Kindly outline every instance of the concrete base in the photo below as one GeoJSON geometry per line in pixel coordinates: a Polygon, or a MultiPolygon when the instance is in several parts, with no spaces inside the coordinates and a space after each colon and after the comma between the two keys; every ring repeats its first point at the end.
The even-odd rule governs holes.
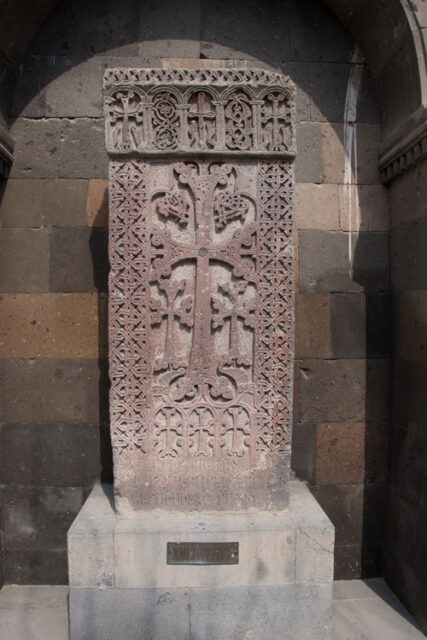
{"type": "Polygon", "coordinates": [[[288,508],[279,512],[246,511],[241,513],[213,512],[169,513],[162,511],[141,512],[130,519],[118,519],[114,513],[111,490],[106,487],[96,487],[68,532],[68,546],[70,589],[70,640],[253,640],[263,637],[269,640],[331,640],[331,620],[334,528],[304,484],[296,481],[290,483],[290,500],[288,508]],[[166,560],[166,542],[203,542],[233,541],[239,543],[239,563],[235,565],[167,565],[166,560]]]}

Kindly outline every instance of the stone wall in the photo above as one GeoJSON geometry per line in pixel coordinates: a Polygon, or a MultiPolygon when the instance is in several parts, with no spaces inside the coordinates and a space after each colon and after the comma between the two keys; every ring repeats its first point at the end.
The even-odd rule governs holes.
{"type": "Polygon", "coordinates": [[[427,476],[426,458],[427,452],[427,389],[426,385],[427,367],[426,341],[427,323],[427,220],[426,201],[424,189],[427,182],[427,160],[392,182],[390,191],[391,235],[391,250],[393,257],[391,276],[393,292],[393,323],[396,328],[393,334],[393,393],[391,405],[391,429],[390,486],[387,522],[387,535],[385,551],[385,575],[403,601],[415,615],[419,623],[427,630],[427,566],[425,544],[427,532],[427,502],[425,496],[427,476]]]}
{"type": "Polygon", "coordinates": [[[101,85],[103,69],[112,66],[174,66],[173,58],[251,59],[249,64],[268,66],[290,76],[298,87],[297,124],[296,208],[298,261],[294,450],[294,470],[307,482],[336,527],[336,578],[380,573],[387,461],[388,381],[388,207],[385,188],[379,184],[378,155],[381,131],[372,80],[346,31],[319,0],[292,1],[280,3],[192,0],[153,3],[71,0],[53,13],[29,48],[18,76],[10,109],[11,133],[16,142],[14,165],[3,194],[1,214],[0,324],[6,329],[0,343],[1,394],[0,403],[0,481],[2,486],[5,572],[6,582],[66,582],[65,533],[97,476],[111,477],[108,423],[106,352],[106,288],[107,160],[104,150],[101,85]],[[356,125],[344,123],[353,119],[357,105],[356,125]]]}

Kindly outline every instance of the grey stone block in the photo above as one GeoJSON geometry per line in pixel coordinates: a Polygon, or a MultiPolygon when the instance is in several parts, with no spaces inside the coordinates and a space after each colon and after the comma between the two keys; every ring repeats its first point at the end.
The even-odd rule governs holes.
{"type": "Polygon", "coordinates": [[[288,15],[288,3],[278,3],[268,6],[258,0],[237,0],[231,4],[225,0],[218,0],[214,3],[204,0],[201,4],[201,54],[208,58],[256,58],[271,63],[289,60],[288,15]],[[226,14],[228,20],[223,20],[226,14]]]}
{"type": "Polygon", "coordinates": [[[62,227],[86,227],[88,222],[87,210],[88,184],[88,180],[44,180],[42,204],[43,214],[43,225],[47,226],[62,227]]]}
{"type": "Polygon", "coordinates": [[[427,253],[426,249],[427,235],[427,216],[407,223],[391,230],[390,252],[392,257],[391,264],[391,279],[393,290],[423,289],[427,289],[427,253]]]}
{"type": "Polygon", "coordinates": [[[388,244],[388,234],[378,232],[362,232],[358,234],[345,232],[310,230],[299,230],[299,251],[300,291],[313,293],[330,292],[348,292],[385,290],[389,289],[388,262],[389,257],[388,244]]]}
{"type": "Polygon", "coordinates": [[[299,123],[296,128],[297,154],[295,164],[295,174],[297,182],[319,183],[323,182],[322,145],[322,138],[320,125],[315,123],[299,123]]]}
{"type": "Polygon", "coordinates": [[[74,120],[64,120],[62,133],[63,137],[62,150],[58,178],[106,178],[108,174],[108,158],[105,150],[104,133],[104,119],[95,119],[78,118],[74,120]]]}
{"type": "Polygon", "coordinates": [[[387,294],[332,294],[331,299],[331,357],[336,358],[351,358],[376,357],[383,358],[387,357],[389,350],[389,298],[387,294]]]}
{"type": "Polygon", "coordinates": [[[5,185],[5,190],[1,199],[0,220],[0,226],[9,227],[40,227],[42,224],[43,212],[42,207],[43,197],[43,193],[45,181],[41,180],[11,179],[9,178],[5,185]]]}
{"type": "Polygon", "coordinates": [[[22,228],[1,228],[0,233],[0,292],[27,293],[48,291],[48,276],[49,247],[48,230],[44,229],[22,228]]]}
{"type": "Polygon", "coordinates": [[[53,359],[0,359],[0,420],[9,423],[38,421],[48,423],[90,423],[94,424],[107,420],[108,381],[105,367],[96,360],[53,359]]]}
{"type": "Polygon", "coordinates": [[[50,276],[50,291],[70,292],[106,291],[109,266],[108,261],[108,242],[106,229],[100,228],[52,228],[49,243],[50,249],[49,266],[50,276]]]}
{"type": "Polygon", "coordinates": [[[28,55],[20,65],[19,72],[13,93],[13,98],[9,110],[10,116],[17,117],[39,118],[44,116],[45,112],[45,104],[46,100],[45,93],[44,81],[46,73],[46,59],[39,56],[28,55]]]}
{"type": "Polygon", "coordinates": [[[340,422],[359,421],[366,419],[373,420],[380,420],[387,419],[388,413],[388,375],[387,360],[372,360],[352,359],[350,360],[304,360],[297,362],[299,397],[299,420],[304,423],[340,422]]]}
{"type": "Polygon", "coordinates": [[[311,98],[312,102],[311,113],[311,120],[316,121],[323,121],[337,123],[344,121],[346,94],[352,71],[353,65],[340,63],[332,63],[313,63],[310,65],[311,73],[311,98]]]}
{"type": "Polygon", "coordinates": [[[302,2],[295,2],[289,3],[289,31],[291,56],[293,60],[323,61],[328,62],[340,61],[347,62],[350,58],[353,47],[353,43],[348,33],[343,29],[341,24],[334,14],[321,4],[314,0],[306,0],[302,2]]]}
{"type": "Polygon", "coordinates": [[[58,177],[62,143],[62,121],[58,119],[41,120],[37,119],[18,118],[11,127],[10,134],[17,142],[15,146],[14,157],[10,175],[11,178],[54,178],[58,177]]]}

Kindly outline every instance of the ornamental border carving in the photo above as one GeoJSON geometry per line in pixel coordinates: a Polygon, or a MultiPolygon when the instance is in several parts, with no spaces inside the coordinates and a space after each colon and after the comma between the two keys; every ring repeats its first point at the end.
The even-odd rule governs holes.
{"type": "Polygon", "coordinates": [[[260,70],[213,70],[115,69],[106,71],[104,78],[106,137],[108,153],[117,156],[171,156],[175,154],[190,156],[203,154],[212,155],[222,154],[244,156],[261,156],[275,158],[293,158],[296,152],[295,135],[295,89],[291,81],[277,73],[260,70]]]}

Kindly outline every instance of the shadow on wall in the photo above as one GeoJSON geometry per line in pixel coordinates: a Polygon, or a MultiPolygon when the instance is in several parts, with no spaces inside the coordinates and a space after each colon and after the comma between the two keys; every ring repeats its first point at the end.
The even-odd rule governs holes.
{"type": "Polygon", "coordinates": [[[106,302],[108,287],[108,270],[106,266],[108,262],[108,236],[104,234],[100,244],[100,236],[99,232],[108,220],[108,190],[106,186],[102,200],[98,205],[98,210],[93,212],[91,221],[92,227],[89,242],[93,265],[93,281],[98,293],[98,343],[100,347],[100,355],[98,359],[99,373],[99,406],[100,426],[99,439],[100,447],[101,481],[109,483],[113,481],[113,465],[109,418],[109,391],[110,383],[109,378],[108,353],[103,353],[101,345],[106,345],[108,351],[108,306],[106,302]]]}

